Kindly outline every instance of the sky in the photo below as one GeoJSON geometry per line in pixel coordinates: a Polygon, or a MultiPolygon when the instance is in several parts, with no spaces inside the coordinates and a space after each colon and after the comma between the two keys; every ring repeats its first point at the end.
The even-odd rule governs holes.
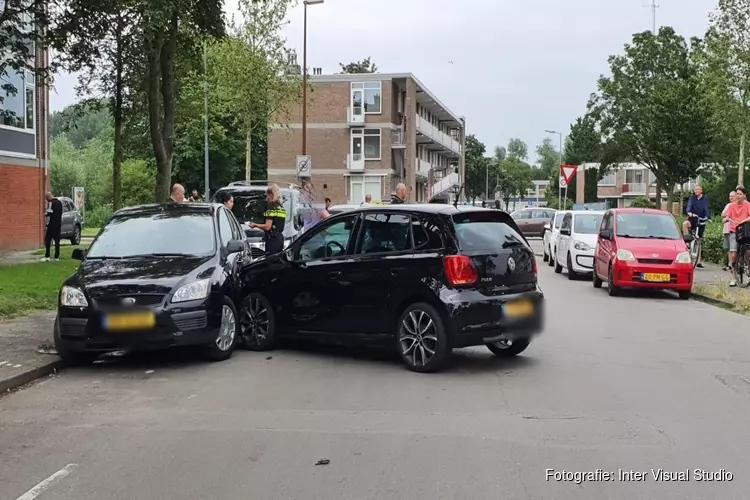
{"type": "MultiPolygon", "coordinates": [[[[583,114],[590,93],[595,91],[597,77],[608,73],[607,56],[620,53],[635,33],[652,29],[651,0],[419,0],[325,0],[324,4],[308,6],[308,68],[321,67],[324,74],[339,72],[339,64],[371,57],[381,73],[412,73],[453,112],[466,117],[467,130],[486,145],[488,153],[516,136],[527,143],[532,162],[536,146],[546,137],[552,137],[557,145],[559,137],[546,135],[545,130],[557,130],[566,134],[577,117],[583,114]]],[[[683,37],[702,36],[708,26],[708,15],[716,6],[716,0],[658,0],[657,25],[672,25],[683,37]]],[[[58,75],[51,98],[53,111],[75,102],[75,75],[58,75]]],[[[303,9],[301,3],[291,11],[285,31],[289,46],[297,50],[301,64],[303,40],[303,9]]],[[[237,12],[237,0],[228,0],[224,7],[228,15],[237,12]]]]}

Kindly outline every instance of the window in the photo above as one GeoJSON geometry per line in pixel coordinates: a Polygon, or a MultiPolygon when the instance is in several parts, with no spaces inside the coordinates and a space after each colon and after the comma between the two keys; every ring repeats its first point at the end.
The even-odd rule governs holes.
{"type": "Polygon", "coordinates": [[[598,231],[601,224],[602,216],[601,214],[580,214],[575,216],[574,225],[574,232],[578,234],[596,234],[598,231]]]}
{"type": "Polygon", "coordinates": [[[519,245],[527,246],[524,238],[510,225],[508,215],[501,212],[489,211],[485,212],[477,212],[454,215],[453,219],[455,231],[461,250],[466,251],[482,251],[489,250],[496,252],[498,248],[506,248],[519,245]]]}
{"type": "Polygon", "coordinates": [[[381,160],[381,129],[353,129],[351,132],[351,153],[354,155],[364,155],[365,160],[381,160]]]}
{"type": "Polygon", "coordinates": [[[547,211],[539,210],[533,210],[532,213],[531,218],[536,219],[551,219],[551,213],[547,211]]]}
{"type": "Polygon", "coordinates": [[[518,211],[512,214],[512,218],[515,220],[519,220],[530,219],[531,217],[531,212],[527,210],[521,210],[523,211],[518,211]]]}
{"type": "Polygon", "coordinates": [[[306,261],[336,257],[346,254],[359,215],[351,215],[335,222],[316,229],[310,232],[306,239],[300,246],[298,259],[302,261],[306,261]]]}
{"type": "Polygon", "coordinates": [[[440,234],[440,228],[435,222],[427,219],[423,219],[419,217],[412,217],[412,231],[415,249],[422,250],[439,250],[443,248],[443,243],[440,234]]]}
{"type": "Polygon", "coordinates": [[[26,129],[34,129],[34,91],[33,87],[26,87],[25,91],[26,93],[26,101],[25,105],[26,115],[26,129]]]}
{"type": "Polygon", "coordinates": [[[563,219],[565,214],[559,213],[555,215],[554,227],[559,229],[561,225],[563,219]]]}
{"type": "Polygon", "coordinates": [[[380,176],[350,176],[350,191],[349,202],[352,204],[361,204],[364,200],[367,194],[371,195],[373,201],[380,201],[382,194],[382,180],[380,176]]]}
{"type": "Polygon", "coordinates": [[[612,213],[607,213],[609,214],[606,214],[601,227],[602,230],[612,230],[613,218],[613,217],[612,213]]]}
{"type": "Polygon", "coordinates": [[[598,185],[603,186],[612,186],[616,185],[616,172],[610,170],[598,181],[598,185]]]}
{"type": "Polygon", "coordinates": [[[221,242],[223,246],[226,246],[229,241],[233,238],[232,233],[232,226],[227,212],[222,208],[219,212],[219,225],[221,242]]]}
{"type": "Polygon", "coordinates": [[[25,128],[25,124],[26,112],[24,79],[22,73],[14,72],[11,70],[8,75],[0,78],[0,96],[2,99],[2,112],[0,115],[0,124],[17,128],[25,128]]]}
{"type": "Polygon", "coordinates": [[[370,214],[366,215],[363,228],[363,236],[360,249],[358,253],[367,254],[405,251],[412,248],[410,224],[412,223],[410,215],[381,213],[379,214],[370,214]]]}
{"type": "Polygon", "coordinates": [[[378,114],[382,112],[381,107],[381,81],[375,82],[353,83],[351,85],[352,97],[352,107],[362,106],[356,103],[355,96],[361,101],[364,100],[364,105],[365,113],[370,114],[378,114]]]}
{"type": "Polygon", "coordinates": [[[644,170],[640,169],[636,170],[632,169],[628,169],[626,172],[626,181],[625,179],[626,184],[640,184],[644,183],[644,170]]]}
{"type": "Polygon", "coordinates": [[[570,214],[566,214],[561,225],[561,230],[566,230],[564,229],[570,230],[571,228],[571,223],[572,215],[570,214]]]}

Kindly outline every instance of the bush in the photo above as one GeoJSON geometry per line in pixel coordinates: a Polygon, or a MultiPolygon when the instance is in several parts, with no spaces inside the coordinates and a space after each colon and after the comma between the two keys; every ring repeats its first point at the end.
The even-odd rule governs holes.
{"type": "Polygon", "coordinates": [[[723,224],[720,220],[712,220],[706,225],[706,229],[704,233],[702,244],[702,256],[704,260],[722,265],[726,264],[727,260],[727,251],[723,246],[723,224]]]}
{"type": "Polygon", "coordinates": [[[652,202],[648,198],[644,197],[636,197],[632,202],[630,206],[634,208],[656,208],[656,204],[652,202]]]}
{"type": "Polygon", "coordinates": [[[102,228],[109,220],[113,214],[112,205],[101,205],[103,206],[98,206],[91,210],[85,213],[85,226],[93,228],[102,228]]]}

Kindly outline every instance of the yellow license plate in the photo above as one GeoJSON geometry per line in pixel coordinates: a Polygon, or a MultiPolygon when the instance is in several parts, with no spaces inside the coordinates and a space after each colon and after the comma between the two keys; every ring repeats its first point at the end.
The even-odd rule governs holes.
{"type": "Polygon", "coordinates": [[[670,274],[654,273],[642,273],[642,281],[653,282],[670,282],[670,274]]]}
{"type": "Polygon", "coordinates": [[[104,328],[107,330],[116,331],[149,329],[154,327],[156,322],[154,313],[150,312],[145,312],[141,313],[111,314],[104,317],[104,328]]]}
{"type": "Polygon", "coordinates": [[[504,312],[506,317],[514,318],[525,317],[531,316],[534,312],[534,304],[530,301],[524,300],[522,301],[509,302],[504,304],[504,312]]]}

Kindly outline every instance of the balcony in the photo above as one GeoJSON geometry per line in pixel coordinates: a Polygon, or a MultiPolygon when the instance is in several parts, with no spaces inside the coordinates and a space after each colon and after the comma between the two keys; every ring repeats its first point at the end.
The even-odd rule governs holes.
{"type": "Polygon", "coordinates": [[[622,185],[622,194],[624,195],[628,194],[633,195],[646,195],[646,183],[626,183],[622,185]]]}
{"type": "Polygon", "coordinates": [[[423,177],[427,177],[430,171],[433,167],[431,163],[421,159],[416,159],[416,175],[423,177]]]}
{"type": "Polygon", "coordinates": [[[398,130],[392,131],[391,148],[405,148],[405,139],[403,131],[398,130]]]}
{"type": "Polygon", "coordinates": [[[459,177],[458,173],[453,173],[449,174],[444,177],[431,186],[430,191],[430,198],[437,196],[446,192],[454,188],[458,188],[460,186],[459,177]]]}
{"type": "Polygon", "coordinates": [[[356,106],[354,107],[347,107],[347,121],[350,126],[361,126],[365,124],[365,117],[364,108],[360,106],[356,106]]]}
{"type": "Polygon", "coordinates": [[[441,145],[457,154],[461,153],[460,143],[447,134],[444,133],[424,119],[418,115],[416,117],[416,127],[418,132],[423,136],[441,145]]]}
{"type": "Polygon", "coordinates": [[[365,160],[363,154],[347,154],[347,169],[351,171],[363,171],[365,168],[365,160]]]}

